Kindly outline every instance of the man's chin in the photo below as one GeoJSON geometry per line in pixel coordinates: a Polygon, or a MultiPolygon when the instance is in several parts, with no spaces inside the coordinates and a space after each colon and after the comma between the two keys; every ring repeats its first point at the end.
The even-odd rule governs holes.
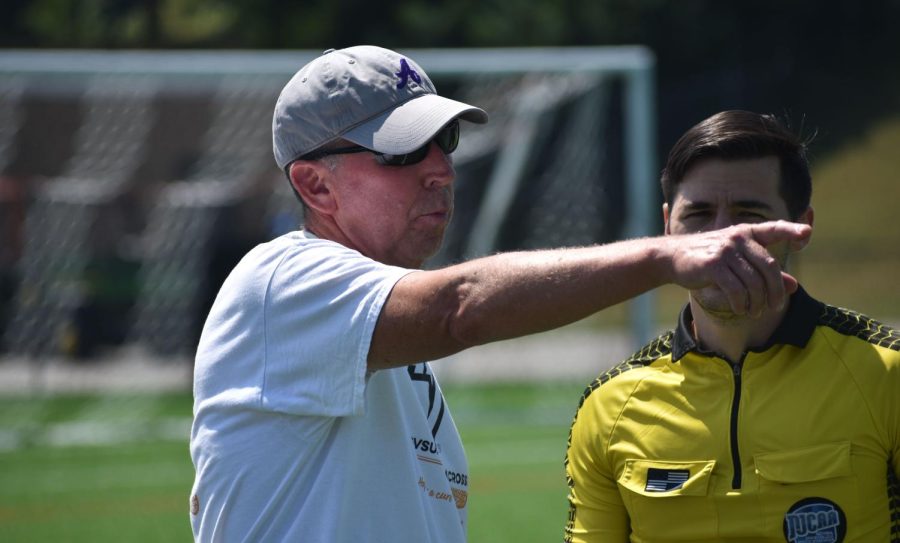
{"type": "Polygon", "coordinates": [[[737,323],[747,319],[747,315],[738,315],[729,309],[730,310],[711,310],[703,307],[704,314],[705,313],[714,320],[722,322],[737,323]]]}
{"type": "Polygon", "coordinates": [[[748,315],[739,315],[734,312],[730,304],[723,293],[719,292],[712,295],[694,295],[693,299],[696,305],[706,314],[710,317],[718,321],[727,322],[735,322],[747,320],[748,315]]]}

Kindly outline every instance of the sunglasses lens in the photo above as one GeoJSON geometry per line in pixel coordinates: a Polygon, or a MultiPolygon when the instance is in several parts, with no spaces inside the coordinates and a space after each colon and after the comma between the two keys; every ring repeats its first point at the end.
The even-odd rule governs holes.
{"type": "Polygon", "coordinates": [[[457,148],[459,140],[459,122],[456,119],[444,128],[435,136],[434,140],[445,154],[450,154],[457,148]]]}
{"type": "MultiPolygon", "coordinates": [[[[430,141],[429,143],[409,153],[396,155],[388,154],[376,154],[376,159],[381,165],[398,166],[415,164],[424,160],[427,156],[430,149],[430,141]]],[[[459,124],[457,120],[454,120],[434,136],[433,140],[445,154],[450,154],[457,148],[459,140],[459,124]]]]}
{"type": "Polygon", "coordinates": [[[388,154],[376,154],[376,160],[383,165],[395,166],[399,166],[415,164],[425,159],[428,153],[430,145],[426,144],[426,145],[409,153],[396,155],[388,154]]]}

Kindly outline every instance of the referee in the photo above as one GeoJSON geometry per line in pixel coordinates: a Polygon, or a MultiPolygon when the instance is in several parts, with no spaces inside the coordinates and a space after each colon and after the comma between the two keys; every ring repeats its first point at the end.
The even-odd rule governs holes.
{"type": "MultiPolygon", "coordinates": [[[[784,308],[767,308],[756,314],[736,315],[716,286],[693,289],[673,329],[588,385],[572,426],[566,460],[570,510],[564,538],[570,542],[752,541],[757,542],[900,542],[900,496],[896,476],[900,469],[900,333],[866,316],[819,302],[799,287],[784,308]]],[[[703,121],[685,133],[670,152],[662,177],[666,235],[713,231],[737,224],[783,219],[812,225],[811,181],[803,142],[771,116],[742,111],[724,111],[703,121]]],[[[776,245],[768,250],[785,266],[788,253],[776,245]]]]}

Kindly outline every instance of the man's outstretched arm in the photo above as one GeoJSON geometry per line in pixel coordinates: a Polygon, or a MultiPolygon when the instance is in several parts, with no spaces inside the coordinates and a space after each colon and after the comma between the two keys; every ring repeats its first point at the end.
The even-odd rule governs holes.
{"type": "Polygon", "coordinates": [[[563,326],[664,284],[674,283],[689,289],[715,285],[724,290],[736,314],[758,314],[765,306],[778,307],[798,287],[795,279],[784,273],[765,246],[786,241],[795,251],[805,245],[812,230],[806,225],[778,221],[760,224],[740,225],[707,233],[638,239],[591,247],[504,253],[437,270],[411,273],[397,282],[379,317],[369,352],[369,370],[375,370],[443,357],[480,344],[522,336],[563,326]]]}

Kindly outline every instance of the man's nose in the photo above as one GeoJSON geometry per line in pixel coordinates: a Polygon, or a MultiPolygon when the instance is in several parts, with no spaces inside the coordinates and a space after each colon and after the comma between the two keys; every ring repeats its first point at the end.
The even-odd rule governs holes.
{"type": "Polygon", "coordinates": [[[443,152],[436,143],[431,141],[428,154],[422,164],[427,168],[425,180],[426,187],[440,187],[449,185],[455,180],[455,171],[453,166],[451,157],[443,152]]]}
{"type": "Polygon", "coordinates": [[[725,211],[717,211],[714,220],[713,225],[713,229],[716,230],[727,228],[736,224],[736,222],[732,214],[725,211]]]}

